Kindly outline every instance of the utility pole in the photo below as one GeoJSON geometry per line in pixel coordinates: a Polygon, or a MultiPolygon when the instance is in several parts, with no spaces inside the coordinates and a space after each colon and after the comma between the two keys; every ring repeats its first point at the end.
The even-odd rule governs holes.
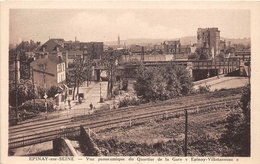
{"type": "Polygon", "coordinates": [[[101,77],[100,80],[100,104],[102,102],[101,97],[101,77]]]}
{"type": "MultiPolygon", "coordinates": [[[[35,88],[34,83],[34,74],[33,67],[31,65],[32,72],[32,76],[33,90],[34,95],[35,93],[35,89],[34,86],[35,88]]],[[[35,94],[33,100],[34,105],[33,108],[35,112],[35,94]]]]}
{"type": "Polygon", "coordinates": [[[185,152],[185,156],[187,156],[187,138],[188,124],[188,112],[186,108],[184,112],[185,114],[185,147],[184,148],[185,152]]]}
{"type": "MultiPolygon", "coordinates": [[[[44,85],[44,97],[45,101],[46,115],[48,113],[47,110],[47,104],[46,100],[48,96],[46,94],[46,88],[47,90],[46,83],[46,76],[45,71],[46,67],[46,63],[42,64],[41,63],[41,68],[43,73],[44,85]]],[[[47,115],[46,118],[47,120],[47,115]]]]}
{"type": "Polygon", "coordinates": [[[176,42],[175,46],[174,59],[176,62],[177,51],[176,53],[177,48],[177,44],[176,42]]]}
{"type": "Polygon", "coordinates": [[[17,94],[17,82],[18,78],[17,80],[18,76],[17,73],[18,75],[17,66],[17,61],[18,51],[15,55],[15,109],[16,117],[14,118],[16,118],[15,122],[18,123],[18,115],[17,106],[18,102],[17,97],[18,99],[17,94]]]}

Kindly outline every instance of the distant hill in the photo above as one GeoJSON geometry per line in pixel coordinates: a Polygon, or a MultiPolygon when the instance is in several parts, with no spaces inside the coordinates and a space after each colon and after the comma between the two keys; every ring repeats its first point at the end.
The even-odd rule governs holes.
{"type": "MultiPolygon", "coordinates": [[[[190,40],[192,43],[196,43],[196,41],[197,41],[195,36],[189,36],[185,37],[169,39],[157,39],[141,38],[135,38],[123,40],[120,40],[121,45],[123,45],[125,43],[126,45],[130,45],[134,44],[141,45],[156,44],[160,44],[164,42],[164,41],[171,40],[176,40],[180,39],[181,43],[181,44],[185,45],[190,44],[190,40]]],[[[117,45],[117,41],[112,41],[110,42],[105,42],[104,44],[109,46],[110,45],[117,45]]]]}
{"type": "Polygon", "coordinates": [[[227,41],[231,41],[232,44],[241,44],[246,45],[251,44],[251,38],[247,38],[239,39],[241,38],[237,39],[229,38],[222,38],[221,36],[221,40],[224,40],[225,39],[226,43],[227,41]]]}
{"type": "MultiPolygon", "coordinates": [[[[169,39],[158,39],[140,38],[135,38],[123,40],[120,40],[121,45],[124,45],[124,42],[127,45],[131,45],[135,44],[140,45],[147,45],[152,44],[152,45],[156,44],[160,44],[164,42],[164,41],[171,40],[178,40],[180,39],[181,44],[184,45],[189,45],[190,43],[193,44],[197,42],[197,40],[196,36],[187,36],[185,37],[169,39]]],[[[221,37],[221,40],[231,41],[233,45],[234,44],[243,44],[245,45],[250,44],[251,39],[249,38],[239,39],[227,38],[221,37]]],[[[104,44],[109,46],[112,45],[117,45],[117,41],[112,41],[110,42],[105,42],[104,44]]]]}

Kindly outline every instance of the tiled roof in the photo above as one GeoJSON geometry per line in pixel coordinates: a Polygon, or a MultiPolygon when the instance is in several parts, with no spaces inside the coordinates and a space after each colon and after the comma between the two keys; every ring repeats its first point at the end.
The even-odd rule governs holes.
{"type": "MultiPolygon", "coordinates": [[[[70,50],[69,52],[68,50],[68,55],[74,55],[78,56],[83,55],[83,52],[84,51],[76,50],[70,50]]],[[[85,54],[86,52],[87,51],[84,52],[85,54]]]]}
{"type": "Polygon", "coordinates": [[[62,63],[64,62],[61,57],[60,57],[56,55],[48,55],[48,58],[52,61],[57,64],[62,63]]]}
{"type": "Polygon", "coordinates": [[[56,51],[56,47],[59,47],[59,51],[61,52],[65,52],[66,50],[61,46],[62,40],[65,41],[62,39],[49,39],[49,40],[42,45],[43,46],[38,47],[35,51],[39,51],[41,52],[43,51],[43,47],[45,47],[45,52],[50,52],[48,53],[55,51],[56,51]]]}
{"type": "MultiPolygon", "coordinates": [[[[131,52],[142,52],[142,46],[138,45],[134,45],[136,46],[131,46],[130,51],[131,52]]],[[[144,50],[145,52],[145,47],[144,50]]]]}
{"type": "Polygon", "coordinates": [[[52,38],[54,39],[50,39],[48,40],[52,40],[61,46],[62,46],[65,41],[64,39],[58,39],[52,38]]]}

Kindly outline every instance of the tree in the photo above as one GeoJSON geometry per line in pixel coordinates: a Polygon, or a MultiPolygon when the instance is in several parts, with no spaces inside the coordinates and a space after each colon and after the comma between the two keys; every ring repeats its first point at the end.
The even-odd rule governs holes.
{"type": "MultiPolygon", "coordinates": [[[[30,100],[36,98],[37,98],[36,89],[37,88],[33,88],[33,84],[31,80],[20,80],[20,81],[17,85],[17,104],[18,106],[25,102],[25,101],[30,100]]],[[[16,93],[15,86],[12,82],[10,85],[9,83],[9,103],[11,106],[15,106],[16,100],[16,93]]]]}
{"type": "Polygon", "coordinates": [[[71,68],[71,71],[67,70],[69,71],[66,73],[66,77],[68,77],[68,79],[69,83],[73,83],[74,85],[73,96],[72,98],[74,101],[76,89],[77,87],[77,93],[76,93],[78,96],[79,92],[79,87],[82,83],[83,82],[86,80],[86,69],[84,60],[80,58],[75,58],[73,61],[74,68],[71,68]]]}
{"type": "Polygon", "coordinates": [[[91,52],[90,52],[85,55],[83,50],[84,60],[84,67],[86,67],[86,75],[87,85],[88,87],[90,82],[91,84],[91,74],[92,70],[93,58],[95,56],[94,45],[94,43],[91,50],[91,52]]]}
{"type": "Polygon", "coordinates": [[[250,115],[251,111],[250,104],[250,97],[251,93],[250,88],[250,84],[248,84],[244,89],[240,100],[239,107],[236,111],[229,114],[227,118],[227,123],[225,127],[225,131],[221,136],[220,141],[233,150],[234,151],[227,155],[234,156],[250,156],[250,115]]]}
{"type": "Polygon", "coordinates": [[[16,53],[20,54],[18,56],[20,63],[20,70],[19,68],[20,74],[20,78],[25,80],[30,78],[30,64],[34,59],[29,57],[27,54],[28,53],[33,51],[39,44],[39,42],[35,42],[31,40],[30,42],[26,41],[22,41],[15,49],[9,51],[9,60],[12,61],[13,61],[13,57],[17,54],[16,53]]]}
{"type": "Polygon", "coordinates": [[[115,80],[115,73],[117,66],[119,60],[121,59],[122,53],[121,51],[114,50],[111,48],[110,48],[103,53],[102,63],[105,68],[107,74],[108,80],[107,95],[108,97],[112,97],[113,91],[113,87],[115,80]]]}
{"type": "Polygon", "coordinates": [[[164,92],[166,85],[163,81],[163,77],[161,73],[160,68],[156,67],[152,67],[146,68],[142,65],[141,65],[137,72],[136,81],[134,84],[134,89],[137,95],[137,96],[141,96],[143,100],[147,102],[152,101],[156,101],[154,100],[160,99],[160,100],[164,99],[163,96],[165,96],[164,92]]]}
{"type": "Polygon", "coordinates": [[[212,56],[211,52],[209,48],[207,48],[207,43],[205,43],[203,47],[199,48],[198,47],[195,51],[197,55],[198,54],[200,60],[204,60],[208,59],[212,56]]]}
{"type": "Polygon", "coordinates": [[[142,65],[138,68],[136,77],[136,81],[134,84],[134,88],[137,95],[137,96],[141,96],[143,100],[147,102],[157,100],[164,100],[172,98],[181,95],[186,95],[190,93],[192,89],[193,83],[192,84],[192,79],[189,74],[185,67],[180,66],[176,65],[173,63],[169,63],[169,64],[157,67],[147,67],[147,68],[142,65]]]}

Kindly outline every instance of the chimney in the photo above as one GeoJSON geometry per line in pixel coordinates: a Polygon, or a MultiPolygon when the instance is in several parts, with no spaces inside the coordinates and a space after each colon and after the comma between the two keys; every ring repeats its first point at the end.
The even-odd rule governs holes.
{"type": "Polygon", "coordinates": [[[75,36],[75,41],[76,43],[77,39],[75,36]]]}

